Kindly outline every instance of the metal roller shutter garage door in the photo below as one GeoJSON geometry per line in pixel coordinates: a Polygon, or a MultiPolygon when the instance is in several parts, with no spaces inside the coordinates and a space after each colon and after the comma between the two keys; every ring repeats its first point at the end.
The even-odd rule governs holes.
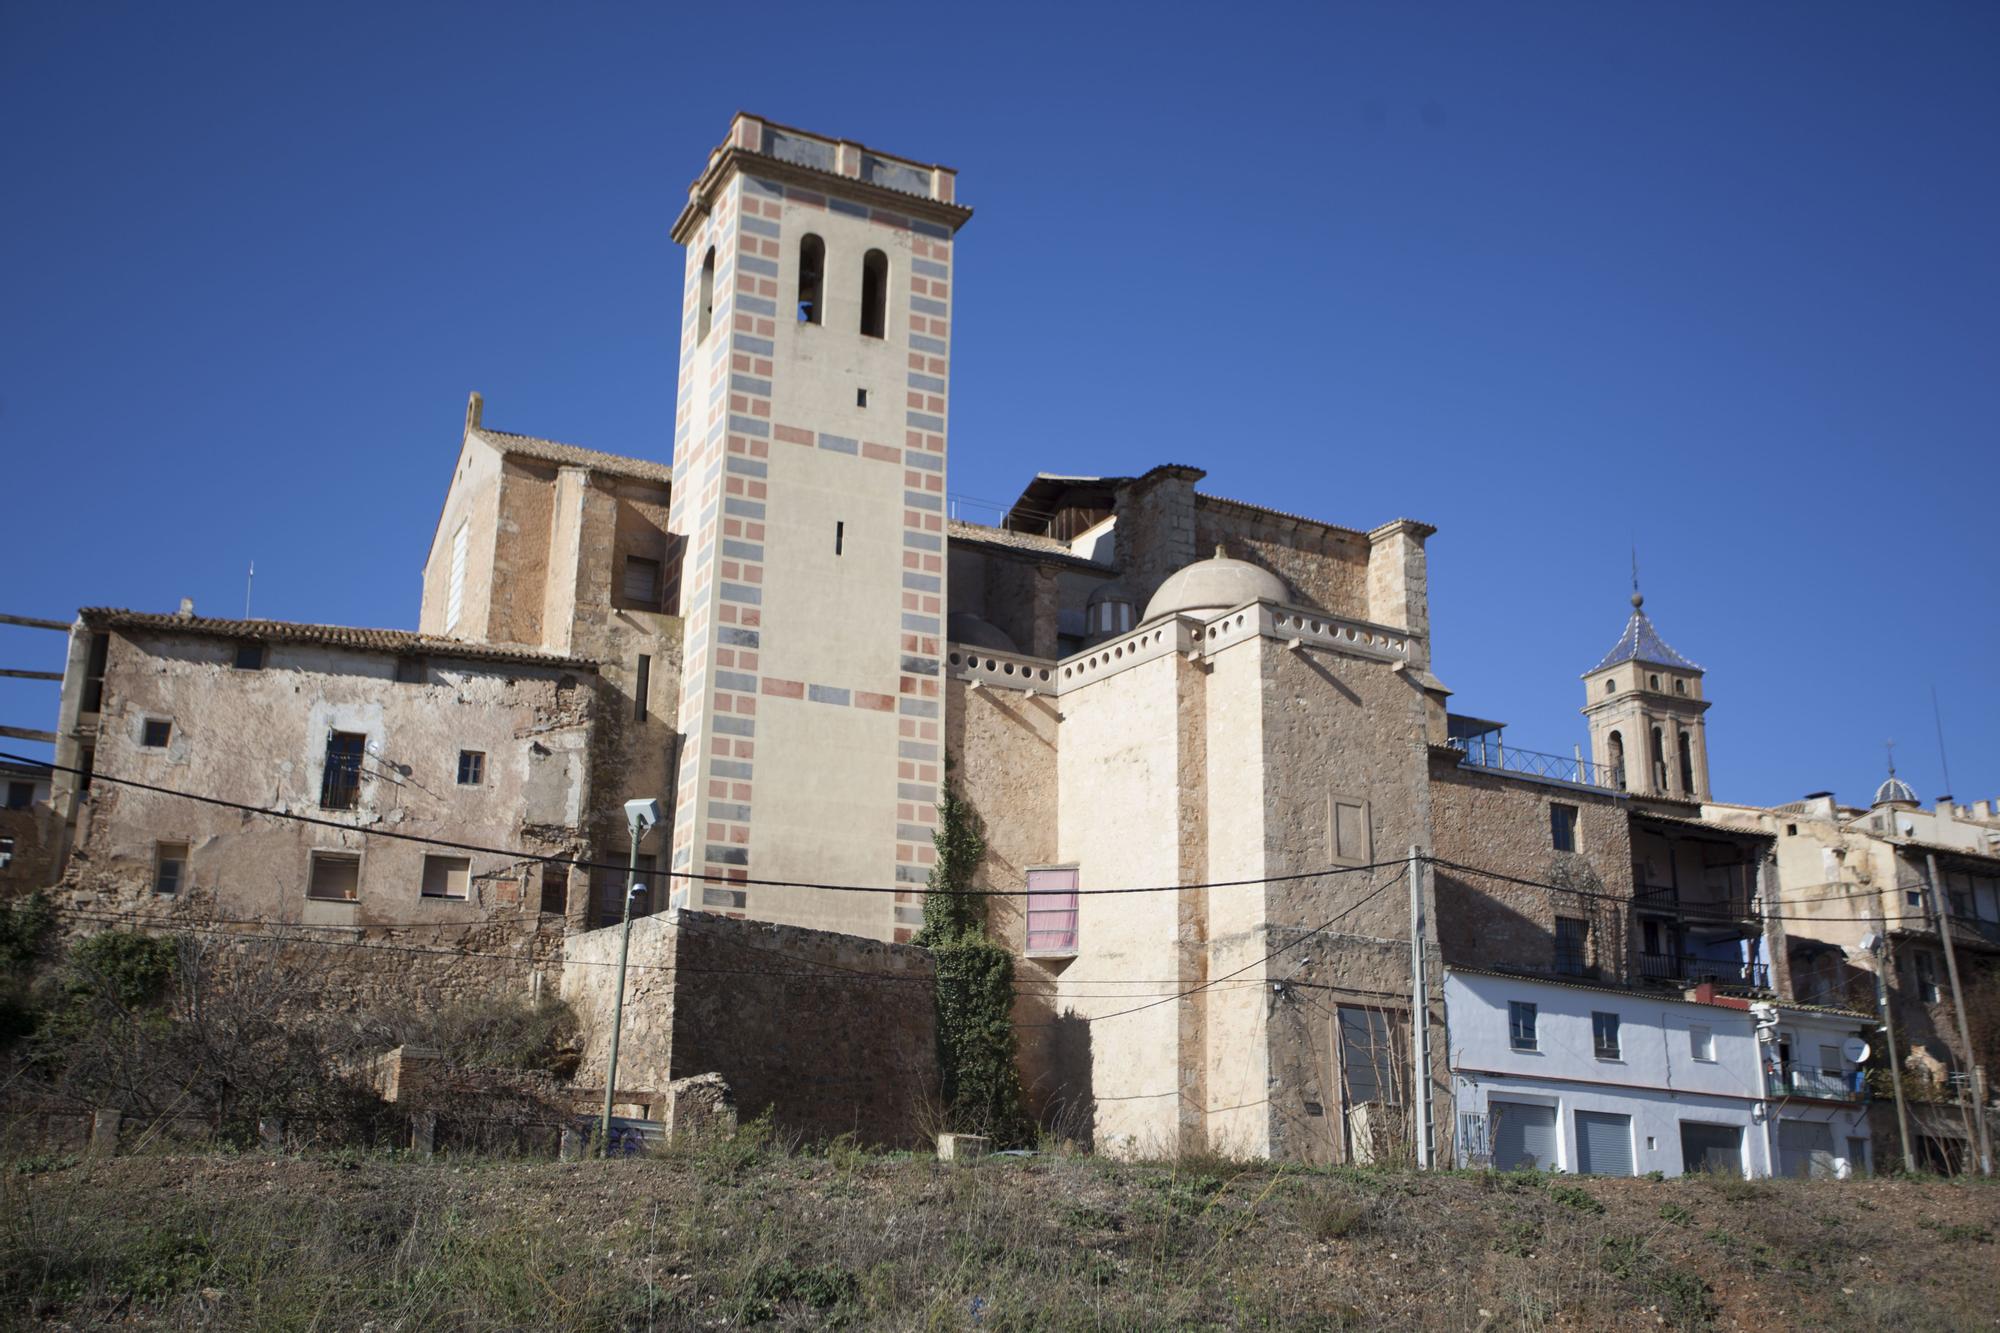
{"type": "Polygon", "coordinates": [[[1577,1111],[1576,1118],[1578,1173],[1613,1176],[1633,1176],[1630,1115],[1577,1111]]]}
{"type": "Polygon", "coordinates": [[[1555,1107],[1491,1099],[1489,1103],[1493,1140],[1493,1166],[1500,1171],[1533,1168],[1552,1171],[1558,1164],[1555,1107]]]}
{"type": "Polygon", "coordinates": [[[1835,1176],[1832,1126],[1827,1123],[1781,1119],[1779,1125],[1779,1175],[1786,1178],[1815,1177],[1830,1177],[1835,1176]]]}

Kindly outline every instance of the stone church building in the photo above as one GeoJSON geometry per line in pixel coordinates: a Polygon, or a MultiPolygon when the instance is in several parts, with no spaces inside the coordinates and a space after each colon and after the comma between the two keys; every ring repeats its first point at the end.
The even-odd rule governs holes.
{"type": "MultiPolygon", "coordinates": [[[[477,828],[476,843],[617,865],[626,855],[620,803],[658,794],[672,807],[665,844],[645,848],[643,911],[854,939],[882,967],[908,972],[944,784],[968,801],[987,839],[993,929],[1017,954],[1022,1069],[1033,1107],[1053,1128],[1112,1152],[1207,1150],[1304,1160],[1461,1157],[1445,972],[1485,970],[1639,993],[1792,997],[1772,832],[1753,820],[1710,818],[1703,672],[1667,645],[1638,604],[1612,651],[1583,677],[1592,758],[1539,755],[1506,745],[1500,724],[1452,712],[1431,658],[1425,522],[1356,514],[1352,526],[1204,494],[1200,468],[1165,463],[1139,476],[1034,475],[997,526],[956,521],[947,508],[955,250],[969,218],[952,170],[739,114],[694,181],[671,233],[686,255],[672,460],[626,458],[489,427],[475,394],[426,561],[415,634],[86,611],[73,638],[58,763],[83,773],[112,759],[150,781],[322,811],[330,781],[353,786],[354,835],[188,824],[151,797],[93,813],[87,779],[57,775],[73,896],[113,913],[203,888],[228,916],[396,933],[430,909],[592,1006],[603,986],[562,961],[621,911],[622,870],[569,877],[501,856],[374,852],[370,827],[477,828]],[[326,706],[257,699],[244,654],[288,659],[326,706]],[[272,770],[227,761],[203,715],[269,739],[239,751],[296,756],[272,770]],[[241,875],[219,853],[254,835],[263,871],[241,875]]],[[[906,986],[878,997],[884,1028],[929,1001],[906,986]]],[[[668,1050],[628,1057],[676,1076],[668,1050]]]]}

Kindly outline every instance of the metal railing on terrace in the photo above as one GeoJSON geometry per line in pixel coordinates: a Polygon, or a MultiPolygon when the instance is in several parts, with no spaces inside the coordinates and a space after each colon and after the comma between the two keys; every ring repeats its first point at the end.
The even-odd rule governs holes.
{"type": "Polygon", "coordinates": [[[1754,893],[1747,887],[1716,888],[1706,887],[1688,890],[1685,894],[1671,885],[1650,885],[1639,883],[1634,886],[1634,904],[1643,910],[1680,912],[1689,916],[1733,920],[1753,919],[1759,916],[1754,893]]]}
{"type": "Polygon", "coordinates": [[[1642,952],[1638,956],[1638,972],[1641,977],[1651,980],[1690,984],[1709,982],[1724,986],[1765,990],[1770,989],[1768,964],[1701,958],[1689,955],[1642,952]]]}
{"type": "Polygon", "coordinates": [[[1491,736],[1451,737],[1446,744],[1461,752],[1463,765],[1516,773],[1582,786],[1614,789],[1613,775],[1609,766],[1583,759],[1580,755],[1565,756],[1527,750],[1505,744],[1491,736]]]}
{"type": "Polygon", "coordinates": [[[1866,1099],[1866,1072],[1861,1070],[1852,1071],[1793,1065],[1784,1070],[1766,1070],[1767,1092],[1774,1097],[1797,1097],[1817,1099],[1854,1101],[1866,1099]]]}

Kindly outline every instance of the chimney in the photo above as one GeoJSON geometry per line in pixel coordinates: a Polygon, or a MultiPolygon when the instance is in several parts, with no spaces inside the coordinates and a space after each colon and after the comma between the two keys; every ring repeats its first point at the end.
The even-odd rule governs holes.
{"type": "Polygon", "coordinates": [[[195,613],[194,600],[190,597],[181,597],[176,615],[182,619],[192,619],[195,613]]]}
{"type": "Polygon", "coordinates": [[[479,392],[475,391],[470,394],[466,410],[464,428],[468,432],[481,428],[483,408],[483,397],[479,392]]]}

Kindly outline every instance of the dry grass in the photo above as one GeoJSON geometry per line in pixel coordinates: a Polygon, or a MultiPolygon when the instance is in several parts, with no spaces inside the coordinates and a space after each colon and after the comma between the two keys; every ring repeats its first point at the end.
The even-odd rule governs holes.
{"type": "Polygon", "coordinates": [[[374,1157],[142,1156],[106,1161],[32,1158],[5,1166],[0,1201],[0,1321],[23,1327],[498,1329],[889,1328],[1409,1328],[1992,1327],[2000,1192],[1979,1183],[1777,1181],[1748,1190],[1709,1184],[1362,1170],[1281,1170],[1222,1159],[1123,1166],[1090,1157],[994,1158],[966,1168],[860,1151],[847,1141],[811,1150],[758,1132],[683,1145],[654,1160],[557,1164],[468,1159],[419,1163],[374,1157]]]}

